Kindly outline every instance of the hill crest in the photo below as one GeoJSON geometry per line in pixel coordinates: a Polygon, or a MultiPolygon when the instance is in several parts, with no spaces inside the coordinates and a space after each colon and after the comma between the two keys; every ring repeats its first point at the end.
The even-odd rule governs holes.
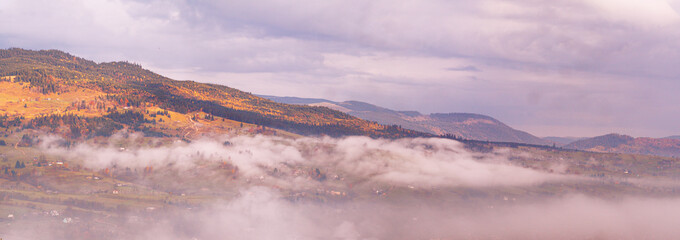
{"type": "Polygon", "coordinates": [[[671,157],[680,157],[680,139],[664,138],[657,138],[639,137],[635,138],[630,136],[612,133],[610,134],[579,140],[564,146],[564,148],[601,152],[638,154],[653,155],[671,157]]]}
{"type": "Polygon", "coordinates": [[[315,106],[325,106],[367,120],[388,125],[398,125],[405,128],[437,135],[454,135],[462,138],[485,141],[526,143],[527,144],[548,145],[552,144],[552,142],[536,137],[528,133],[514,129],[499,121],[489,116],[472,113],[435,113],[427,115],[422,114],[416,111],[397,111],[364,102],[356,101],[335,102],[330,100],[322,99],[279,97],[274,96],[260,95],[262,97],[277,101],[284,103],[299,104],[305,104],[315,106]]]}
{"type": "MultiPolygon", "coordinates": [[[[324,107],[293,105],[279,103],[222,85],[173,80],[145,69],[140,65],[127,62],[98,63],[80,58],[58,50],[46,50],[36,51],[13,48],[6,50],[0,50],[0,79],[7,85],[13,86],[20,98],[9,96],[0,100],[0,114],[13,118],[20,112],[29,112],[36,109],[42,109],[40,113],[28,114],[29,118],[46,117],[50,115],[73,115],[103,120],[92,120],[92,124],[101,124],[111,113],[128,111],[142,114],[144,119],[137,127],[151,131],[162,132],[178,135],[177,126],[166,119],[159,123],[160,118],[153,111],[167,111],[182,115],[190,121],[201,119],[211,121],[216,119],[227,120],[288,131],[305,135],[328,135],[333,136],[362,135],[386,138],[428,136],[428,134],[402,129],[397,126],[387,126],[360,119],[347,114],[324,107]],[[72,98],[56,97],[71,94],[78,95],[78,100],[72,98]],[[52,102],[45,100],[58,98],[52,102]]],[[[81,130],[86,127],[70,122],[71,127],[81,130]]],[[[233,127],[225,127],[224,131],[231,131],[233,127]]],[[[88,126],[94,128],[103,126],[88,126]]]]}

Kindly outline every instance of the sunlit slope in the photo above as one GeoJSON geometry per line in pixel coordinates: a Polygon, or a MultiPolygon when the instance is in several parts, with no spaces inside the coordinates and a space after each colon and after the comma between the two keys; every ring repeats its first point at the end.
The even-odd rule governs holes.
{"type": "Polygon", "coordinates": [[[147,118],[155,111],[168,111],[190,116],[191,120],[198,119],[224,121],[229,120],[269,127],[307,135],[323,134],[332,136],[363,135],[388,138],[427,135],[419,132],[402,129],[396,126],[386,126],[363,120],[329,108],[293,105],[278,103],[235,89],[219,85],[173,80],[144,69],[138,65],[125,62],[98,63],[73,56],[57,50],[37,51],[18,49],[0,50],[0,75],[3,86],[0,96],[0,114],[20,115],[28,119],[51,114],[74,114],[85,117],[99,117],[109,115],[115,111],[138,111],[145,115],[145,121],[159,120],[147,118]]]}

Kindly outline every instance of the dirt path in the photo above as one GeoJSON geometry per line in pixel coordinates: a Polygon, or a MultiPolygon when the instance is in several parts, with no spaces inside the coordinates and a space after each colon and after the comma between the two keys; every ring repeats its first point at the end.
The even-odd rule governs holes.
{"type": "Polygon", "coordinates": [[[18,146],[19,142],[17,142],[14,146],[15,149],[20,151],[22,154],[22,155],[26,155],[26,154],[22,149],[18,149],[18,146]]]}
{"type": "MultiPolygon", "coordinates": [[[[194,133],[198,133],[198,124],[200,124],[194,121],[193,120],[191,116],[189,116],[189,120],[192,124],[193,125],[186,127],[189,128],[189,127],[193,128],[194,133]]],[[[183,138],[186,138],[191,132],[192,131],[188,131],[184,134],[183,138]]]]}

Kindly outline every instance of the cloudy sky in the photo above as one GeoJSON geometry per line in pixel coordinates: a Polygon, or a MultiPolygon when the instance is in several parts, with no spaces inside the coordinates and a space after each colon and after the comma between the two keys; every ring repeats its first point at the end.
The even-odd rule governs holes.
{"type": "Polygon", "coordinates": [[[476,1],[446,0],[389,1],[385,0],[298,0],[294,1],[272,0],[247,1],[205,0],[144,1],[138,0],[1,0],[0,5],[0,48],[58,49],[99,62],[125,60],[142,64],[147,68],[175,79],[217,83],[260,94],[325,98],[333,100],[360,100],[399,110],[417,110],[424,113],[441,112],[470,112],[490,115],[514,127],[541,136],[592,136],[615,132],[640,136],[663,137],[680,133],[680,0],[480,0],[476,1]]]}

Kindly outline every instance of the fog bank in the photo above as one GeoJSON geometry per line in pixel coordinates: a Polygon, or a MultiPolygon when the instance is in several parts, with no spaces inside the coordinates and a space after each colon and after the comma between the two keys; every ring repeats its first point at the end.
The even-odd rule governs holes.
{"type": "Polygon", "coordinates": [[[158,147],[139,147],[132,145],[124,149],[112,146],[97,146],[89,144],[79,144],[69,149],[58,146],[53,138],[45,138],[41,147],[48,153],[68,159],[79,159],[86,168],[101,169],[115,167],[143,168],[147,166],[164,167],[171,167],[180,171],[194,168],[206,162],[226,162],[237,166],[245,177],[257,177],[265,175],[268,170],[275,168],[280,170],[292,165],[318,168],[325,171],[337,172],[355,178],[389,184],[431,186],[521,186],[562,179],[565,177],[511,165],[502,153],[476,153],[466,150],[461,143],[449,139],[431,138],[400,139],[396,140],[373,139],[366,137],[326,138],[305,138],[293,139],[263,136],[253,136],[226,137],[220,140],[210,139],[201,139],[190,143],[180,142],[158,147]]]}
{"type": "MultiPolygon", "coordinates": [[[[426,199],[421,199],[428,204],[383,202],[375,200],[346,202],[336,204],[285,201],[277,190],[264,187],[255,187],[242,190],[238,198],[227,201],[215,203],[198,210],[159,213],[152,216],[127,216],[120,225],[111,226],[111,234],[98,239],[165,239],[170,240],[264,239],[490,239],[679,239],[680,230],[676,225],[680,212],[680,198],[658,199],[628,198],[618,201],[606,201],[577,195],[561,198],[546,199],[532,204],[511,204],[491,205],[481,208],[462,208],[450,205],[432,204],[426,199]]],[[[16,227],[3,235],[8,239],[62,239],[58,229],[64,225],[60,223],[45,227],[46,231],[33,231],[31,222],[15,222],[16,227]]]]}
{"type": "MultiPolygon", "coordinates": [[[[628,192],[620,186],[602,181],[591,181],[582,185],[564,186],[585,178],[522,167],[508,161],[508,152],[502,150],[486,153],[469,151],[460,143],[449,139],[425,138],[390,140],[361,137],[331,138],[286,138],[266,136],[246,136],[206,138],[190,142],[157,143],[144,140],[137,135],[113,136],[108,144],[81,143],[65,148],[56,137],[43,137],[40,148],[45,153],[75,162],[92,169],[142,169],[150,167],[172,171],[174,175],[162,176],[155,181],[190,183],[189,187],[203,188],[195,183],[214,181],[210,194],[221,188],[230,189],[235,195],[219,195],[209,202],[199,205],[176,206],[162,210],[119,213],[117,224],[103,227],[111,234],[101,239],[255,239],[680,239],[680,229],[674,225],[680,217],[680,198],[643,197],[628,192]],[[607,200],[585,195],[589,191],[604,191],[603,195],[614,192],[618,197],[607,200]],[[225,165],[234,170],[230,178],[222,177],[224,169],[213,167],[225,165]],[[383,193],[391,188],[399,189],[389,195],[383,193]]],[[[61,239],[73,230],[34,232],[29,226],[35,223],[25,220],[3,234],[8,239],[61,239]]],[[[72,228],[90,227],[93,223],[85,222],[72,228]]],[[[57,228],[63,223],[53,222],[57,228]]]]}

